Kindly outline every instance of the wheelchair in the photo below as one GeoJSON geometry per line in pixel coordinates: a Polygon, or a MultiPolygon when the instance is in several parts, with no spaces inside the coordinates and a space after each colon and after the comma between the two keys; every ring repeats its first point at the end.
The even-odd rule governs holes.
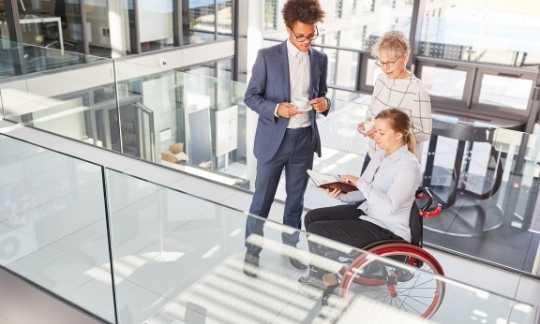
{"type": "Polygon", "coordinates": [[[410,215],[411,243],[400,241],[379,241],[363,248],[363,250],[379,256],[388,258],[396,262],[381,261],[367,254],[362,254],[348,261],[349,265],[341,270],[339,284],[339,293],[343,298],[350,294],[356,296],[363,296],[415,314],[423,318],[430,318],[439,308],[443,300],[445,292],[445,285],[443,281],[437,279],[433,275],[444,275],[443,268],[431,254],[422,248],[422,229],[424,217],[435,217],[439,215],[442,209],[442,204],[434,201],[434,194],[426,187],[418,190],[410,215]],[[415,268],[415,270],[406,270],[398,264],[405,264],[415,268]]]}

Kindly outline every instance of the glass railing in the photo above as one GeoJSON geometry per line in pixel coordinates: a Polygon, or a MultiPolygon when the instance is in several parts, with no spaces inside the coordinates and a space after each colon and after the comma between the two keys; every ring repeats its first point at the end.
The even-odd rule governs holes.
{"type": "Polygon", "coordinates": [[[234,209],[125,174],[2,135],[0,139],[1,208],[0,231],[1,252],[0,265],[16,272],[49,291],[112,323],[357,323],[359,318],[375,323],[398,322],[415,323],[424,318],[435,323],[534,323],[536,309],[532,306],[443,277],[440,265],[425,254],[396,255],[393,249],[378,252],[386,258],[269,221],[265,223],[265,235],[253,234],[247,238],[248,244],[262,249],[259,268],[244,263],[244,229],[247,220],[256,218],[234,209]],[[289,258],[311,265],[322,275],[309,286],[297,280],[306,273],[290,266],[289,258]],[[282,244],[282,234],[299,236],[298,248],[282,244]]]}
{"type": "MultiPolygon", "coordinates": [[[[98,290],[95,283],[85,271],[109,263],[109,255],[106,224],[105,193],[102,178],[102,167],[5,136],[0,135],[0,244],[0,266],[8,268],[61,298],[72,302],[88,310],[92,310],[97,305],[103,305],[99,317],[110,319],[114,313],[113,293],[110,286],[106,289],[98,290]]],[[[2,298],[9,298],[9,293],[2,291],[2,298]]]]}
{"type": "Polygon", "coordinates": [[[98,62],[105,61],[106,59],[96,56],[82,54],[74,52],[51,48],[37,46],[29,44],[14,42],[8,39],[0,38],[0,79],[30,74],[41,73],[69,67],[98,62]]]}
{"type": "Polygon", "coordinates": [[[51,70],[46,73],[40,73],[21,79],[7,79],[0,83],[0,95],[2,102],[2,111],[4,119],[23,125],[33,127],[111,150],[120,150],[120,136],[118,110],[118,103],[116,92],[114,62],[110,60],[102,60],[94,64],[86,64],[76,69],[58,70],[51,70]]]}

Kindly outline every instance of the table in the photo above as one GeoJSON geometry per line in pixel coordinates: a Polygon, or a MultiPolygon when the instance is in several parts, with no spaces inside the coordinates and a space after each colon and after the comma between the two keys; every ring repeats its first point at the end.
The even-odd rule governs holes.
{"type": "Polygon", "coordinates": [[[428,155],[424,174],[423,185],[431,187],[447,213],[441,218],[455,216],[450,220],[446,219],[427,224],[426,228],[452,235],[461,236],[474,236],[481,232],[499,227],[503,221],[503,214],[496,211],[495,205],[485,202],[497,193],[502,183],[504,167],[498,151],[492,145],[496,128],[519,129],[522,124],[505,121],[484,121],[438,114],[434,114],[432,135],[429,144],[428,155]],[[486,143],[490,145],[489,159],[487,169],[493,172],[493,181],[487,189],[483,185],[483,190],[479,193],[467,188],[472,153],[474,145],[479,143],[486,143]],[[440,137],[453,139],[458,141],[450,177],[450,184],[433,183],[435,164],[435,158],[440,137]],[[451,227],[456,227],[460,224],[453,225],[456,221],[463,224],[464,231],[450,231],[451,227]],[[460,203],[456,205],[457,200],[461,200],[460,203]]]}

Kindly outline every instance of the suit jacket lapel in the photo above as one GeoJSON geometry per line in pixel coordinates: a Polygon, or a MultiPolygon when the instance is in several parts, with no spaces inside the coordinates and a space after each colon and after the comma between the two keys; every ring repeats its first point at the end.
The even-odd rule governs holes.
{"type": "Polygon", "coordinates": [[[289,64],[287,47],[287,43],[286,41],[282,43],[282,56],[283,64],[282,64],[284,79],[283,85],[284,89],[283,89],[286,96],[286,101],[290,102],[291,101],[290,84],[290,79],[289,64]]]}
{"type": "Polygon", "coordinates": [[[312,49],[309,50],[310,62],[310,87],[309,89],[310,99],[312,99],[316,97],[316,93],[314,91],[318,82],[318,76],[319,78],[317,66],[316,57],[313,53],[312,49]]]}
{"type": "MultiPolygon", "coordinates": [[[[318,82],[319,76],[318,72],[316,59],[312,49],[309,50],[310,64],[310,73],[309,92],[310,100],[315,98],[317,95],[315,92],[316,85],[318,82]]],[[[315,118],[316,120],[316,112],[312,110],[311,112],[310,110],[310,119],[312,127],[316,127],[315,118]]]]}

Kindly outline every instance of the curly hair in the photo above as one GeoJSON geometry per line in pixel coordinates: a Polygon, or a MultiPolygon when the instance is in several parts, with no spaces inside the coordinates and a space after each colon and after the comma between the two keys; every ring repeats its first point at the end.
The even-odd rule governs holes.
{"type": "Polygon", "coordinates": [[[288,0],[285,4],[282,10],[283,18],[287,27],[292,28],[295,23],[299,21],[305,24],[314,24],[323,20],[325,13],[322,9],[318,0],[288,0]]]}
{"type": "Polygon", "coordinates": [[[374,53],[376,57],[379,57],[381,51],[388,51],[392,56],[399,57],[408,55],[410,50],[409,42],[408,41],[404,34],[398,31],[389,31],[384,34],[377,42],[374,47],[374,53]]]}

